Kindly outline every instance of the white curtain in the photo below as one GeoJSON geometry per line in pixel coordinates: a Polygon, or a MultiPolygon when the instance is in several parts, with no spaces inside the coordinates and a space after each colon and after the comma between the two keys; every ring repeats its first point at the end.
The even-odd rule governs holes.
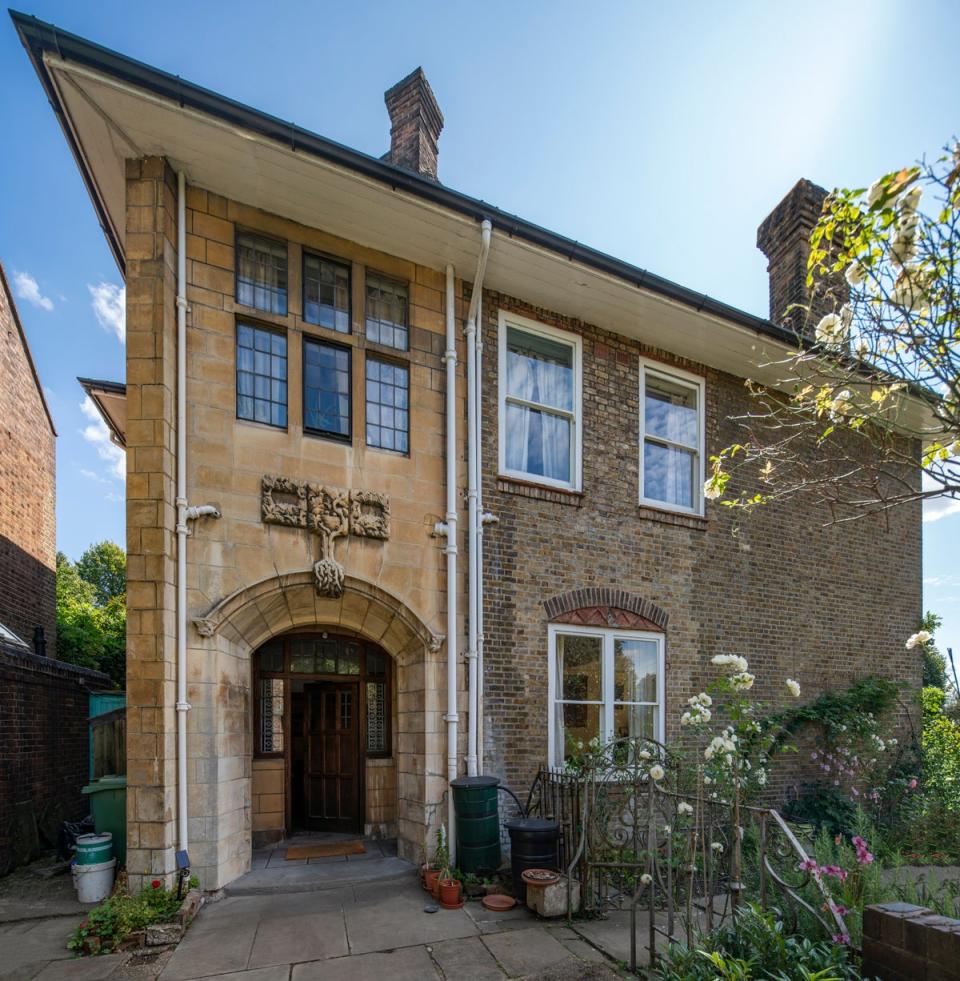
{"type": "MultiPolygon", "coordinates": [[[[567,417],[510,403],[507,409],[507,465],[509,469],[564,480],[570,480],[570,423],[567,417]]],[[[511,351],[508,356],[508,394],[547,407],[570,410],[572,406],[572,374],[569,366],[511,351]]]]}

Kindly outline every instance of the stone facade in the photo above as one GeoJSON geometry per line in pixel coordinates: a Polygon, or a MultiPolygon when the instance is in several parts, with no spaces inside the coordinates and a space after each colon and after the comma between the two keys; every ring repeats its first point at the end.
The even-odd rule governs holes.
{"type": "Polygon", "coordinates": [[[56,648],[55,576],[56,572],[55,486],[55,433],[4,270],[0,265],[0,441],[0,621],[32,647],[35,627],[44,629],[47,655],[53,656],[56,648]]]}
{"type": "Polygon", "coordinates": [[[483,738],[485,773],[502,777],[522,798],[546,757],[548,720],[548,622],[598,623],[597,614],[625,627],[623,612],[649,620],[649,629],[665,631],[666,741],[678,739],[681,705],[715,675],[709,659],[717,653],[744,654],[757,676],[757,697],[774,703],[783,700],[785,676],[800,680],[805,697],[877,672],[919,688],[921,661],[903,648],[921,613],[921,544],[919,503],[876,518],[827,527],[828,515],[800,500],[744,518],[708,500],[704,517],[683,515],[639,505],[639,376],[641,355],[705,378],[707,456],[739,438],[735,420],[750,404],[742,380],[584,323],[487,291],[484,296],[483,505],[500,520],[484,532],[484,689],[483,738]],[[497,476],[497,380],[498,314],[501,309],[579,335],[583,346],[583,480],[581,493],[543,488],[497,476]],[[570,618],[576,607],[586,619],[570,618]]]}
{"type": "MultiPolygon", "coordinates": [[[[214,504],[222,516],[193,522],[188,547],[188,724],[190,856],[205,889],[224,885],[249,868],[252,844],[290,831],[290,766],[283,760],[255,754],[252,654],[271,637],[306,628],[328,629],[376,642],[393,660],[392,756],[364,762],[364,824],[367,833],[397,835],[401,856],[420,860],[443,813],[445,798],[445,559],[433,525],[444,518],[444,275],[189,186],[187,196],[188,351],[187,374],[188,499],[191,505],[214,504]],[[288,425],[283,428],[237,420],[235,350],[238,319],[285,331],[288,355],[288,425]],[[313,335],[347,347],[353,368],[351,440],[334,442],[303,432],[302,339],[313,335]],[[410,366],[410,453],[373,450],[364,443],[364,360],[371,353],[410,366]],[[243,308],[235,299],[235,240],[240,228],[287,243],[287,315],[243,308]],[[317,328],[303,320],[301,274],[304,249],[335,258],[351,268],[352,320],[350,335],[317,328]],[[364,282],[369,269],[409,284],[410,351],[383,348],[365,337],[364,282]]],[[[547,753],[549,622],[656,631],[665,639],[665,738],[675,740],[681,703],[710,680],[709,658],[715,653],[745,653],[757,673],[759,697],[777,701],[788,673],[810,694],[876,671],[919,684],[919,663],[902,646],[920,614],[920,506],[842,526],[825,526],[826,515],[801,502],[745,520],[710,502],[703,517],[638,505],[640,356],[703,377],[707,455],[737,439],[736,417],[749,407],[742,379],[488,290],[483,295],[483,505],[499,519],[485,531],[483,729],[484,772],[502,777],[522,797],[547,753]],[[579,336],[583,354],[583,485],[576,492],[497,474],[497,324],[502,309],[579,336]]],[[[128,861],[134,880],[171,872],[175,837],[175,286],[174,181],[166,162],[153,158],[127,164],[128,376],[128,861]]],[[[461,348],[457,398],[460,423],[458,487],[463,501],[466,416],[461,348]]],[[[459,663],[461,761],[467,732],[463,661],[459,663]]],[[[458,343],[462,346],[463,286],[456,282],[458,343]]],[[[460,566],[459,609],[466,610],[465,560],[460,566]]],[[[462,620],[453,644],[465,648],[462,620]]]]}
{"type": "MultiPolygon", "coordinates": [[[[431,534],[444,513],[444,275],[189,187],[187,205],[188,348],[187,353],[188,498],[191,504],[214,503],[223,516],[193,522],[188,547],[188,720],[190,856],[205,888],[217,888],[249,868],[253,834],[283,835],[286,806],[283,761],[254,758],[251,653],[270,638],[294,628],[319,627],[355,634],[379,644],[394,660],[393,758],[367,761],[365,823],[369,831],[397,834],[401,855],[419,861],[445,794],[445,564],[442,541],[431,534]],[[288,426],[283,429],[236,419],[235,344],[239,319],[286,330],[289,374],[288,426]],[[326,338],[351,349],[353,438],[348,444],[306,435],[302,427],[302,340],[306,335],[326,338]],[[364,356],[370,351],[410,366],[410,451],[406,455],[367,448],[364,439],[364,356]],[[235,300],[235,240],[238,228],[260,232],[288,243],[288,315],[281,316],[241,307],[235,300]],[[305,247],[351,265],[353,332],[334,334],[302,319],[301,256],[305,247]],[[410,346],[406,353],[377,345],[364,337],[364,277],[369,268],[409,284],[410,346]],[[342,595],[319,595],[313,572],[322,536],[308,513],[309,488],[341,488],[351,509],[346,532],[327,543],[343,574],[342,595]],[[272,474],[304,487],[306,521],[280,521],[273,502],[264,513],[264,478],[272,474]]],[[[128,379],[128,863],[134,878],[171,872],[175,838],[175,455],[175,184],[163,159],[128,162],[127,199],[128,379]]],[[[458,393],[460,415],[466,414],[463,391],[458,393]]]]}

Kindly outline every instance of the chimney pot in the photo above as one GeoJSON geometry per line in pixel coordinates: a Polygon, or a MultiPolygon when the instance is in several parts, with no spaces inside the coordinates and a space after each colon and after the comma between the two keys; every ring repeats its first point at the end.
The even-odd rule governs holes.
{"type": "Polygon", "coordinates": [[[841,276],[815,282],[812,292],[806,285],[807,265],[810,249],[810,236],[820,217],[828,191],[806,179],[800,179],[757,229],[757,246],[768,259],[770,320],[792,329],[798,334],[810,335],[822,316],[839,308],[848,297],[846,285],[841,276]],[[803,309],[787,310],[795,304],[810,308],[809,316],[803,309]]]}
{"type": "Polygon", "coordinates": [[[418,68],[385,92],[384,98],[391,122],[391,148],[384,158],[393,164],[437,181],[438,140],[445,121],[422,68],[418,68]]]}

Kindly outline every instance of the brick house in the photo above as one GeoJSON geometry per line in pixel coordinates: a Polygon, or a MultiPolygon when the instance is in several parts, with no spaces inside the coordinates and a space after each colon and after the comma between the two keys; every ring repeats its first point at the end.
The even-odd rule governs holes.
{"type": "Polygon", "coordinates": [[[80,819],[87,811],[81,788],[88,778],[87,725],[89,690],[109,686],[109,679],[100,673],[56,660],[55,429],[4,268],[0,263],[0,573],[0,765],[0,875],[35,856],[43,843],[54,846],[61,821],[80,819]]]}
{"type": "Polygon", "coordinates": [[[448,809],[447,781],[464,772],[494,773],[522,792],[542,763],[561,764],[570,739],[633,733],[672,741],[681,703],[704,684],[713,653],[746,653],[774,699],[788,672],[812,693],[875,670],[919,685],[919,667],[902,646],[920,616],[920,510],[909,506],[880,522],[824,527],[824,515],[800,502],[745,522],[703,500],[704,461],[738,435],[734,418],[748,407],[743,378],[775,384],[774,362],[797,341],[777,313],[797,298],[799,264],[824,192],[802,180],[765,222],[759,239],[771,265],[771,319],[750,315],[447,189],[436,177],[442,114],[420,69],[386,92],[391,148],[381,160],[349,149],[16,13],[13,19],[71,146],[127,285],[127,367],[124,433],[128,456],[128,858],[133,876],[170,874],[175,847],[187,847],[207,889],[224,885],[250,867],[251,845],[309,828],[397,836],[400,854],[418,861],[448,809]]]}

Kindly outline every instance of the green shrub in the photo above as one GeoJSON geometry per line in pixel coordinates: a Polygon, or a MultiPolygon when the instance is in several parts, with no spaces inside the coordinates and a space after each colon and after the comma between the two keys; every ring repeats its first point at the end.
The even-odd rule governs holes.
{"type": "Polygon", "coordinates": [[[762,912],[757,906],[749,905],[738,910],[735,926],[721,928],[706,936],[692,949],[672,943],[658,965],[656,976],[664,981],[747,981],[751,979],[768,979],[772,981],[846,981],[860,978],[860,973],[851,961],[846,947],[828,942],[817,942],[785,932],[783,921],[773,912],[762,912]]]}
{"type": "Polygon", "coordinates": [[[150,925],[170,921],[178,911],[182,901],[173,893],[158,886],[146,887],[135,896],[118,891],[88,913],[86,920],[74,931],[68,942],[68,947],[73,950],[84,952],[86,938],[99,938],[97,952],[106,953],[116,949],[129,934],[144,929],[150,925]]]}
{"type": "Polygon", "coordinates": [[[822,829],[832,835],[852,833],[856,819],[856,807],[844,791],[830,784],[822,783],[808,783],[803,785],[798,796],[784,806],[784,815],[793,821],[812,825],[817,833],[822,829]]]}

